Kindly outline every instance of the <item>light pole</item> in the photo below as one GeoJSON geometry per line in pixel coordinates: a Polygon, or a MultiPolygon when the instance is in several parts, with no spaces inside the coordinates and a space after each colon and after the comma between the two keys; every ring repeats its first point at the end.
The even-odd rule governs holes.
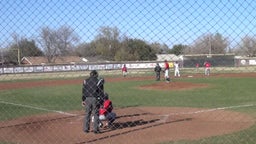
{"type": "Polygon", "coordinates": [[[1,64],[2,66],[4,62],[4,58],[3,53],[4,53],[2,48],[0,48],[1,50],[1,64]]]}
{"type": "Polygon", "coordinates": [[[209,37],[209,56],[211,56],[211,34],[209,37]]]}
{"type": "Polygon", "coordinates": [[[20,65],[21,64],[20,59],[20,51],[19,40],[19,36],[17,34],[13,34],[13,36],[12,36],[14,40],[15,42],[16,40],[17,50],[17,56],[18,64],[20,65]]]}
{"type": "Polygon", "coordinates": [[[17,50],[18,64],[20,65],[21,64],[20,59],[20,48],[18,38],[16,40],[17,46],[17,50]]]}

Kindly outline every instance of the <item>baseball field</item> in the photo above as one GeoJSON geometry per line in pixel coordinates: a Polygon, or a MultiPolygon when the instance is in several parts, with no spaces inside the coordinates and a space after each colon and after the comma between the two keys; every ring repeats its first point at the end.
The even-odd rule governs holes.
{"type": "Polygon", "coordinates": [[[98,72],[105,80],[105,90],[108,94],[114,105],[114,110],[117,114],[117,118],[114,124],[114,129],[102,128],[102,133],[96,135],[92,133],[87,134],[83,133],[82,129],[84,114],[84,110],[81,104],[81,85],[82,81],[86,76],[80,74],[76,75],[64,73],[58,78],[52,77],[48,75],[43,78],[36,78],[30,79],[23,75],[17,75],[12,79],[7,79],[7,76],[1,74],[2,81],[0,81],[0,144],[60,144],[105,143],[136,144],[235,144],[254,144],[256,140],[256,97],[255,93],[256,77],[256,73],[216,73],[206,77],[202,74],[183,75],[178,78],[173,78],[169,84],[164,81],[155,81],[154,73],[149,73],[145,75],[134,74],[130,74],[125,78],[120,75],[111,74],[101,75],[101,71],[98,72]]]}

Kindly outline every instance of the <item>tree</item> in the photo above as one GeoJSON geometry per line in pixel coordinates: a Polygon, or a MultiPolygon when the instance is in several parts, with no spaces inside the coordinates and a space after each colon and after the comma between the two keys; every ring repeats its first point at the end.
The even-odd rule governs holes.
{"type": "Polygon", "coordinates": [[[70,27],[66,26],[63,26],[56,30],[51,29],[48,27],[46,27],[42,28],[40,35],[41,41],[40,39],[40,43],[44,51],[45,55],[47,58],[49,63],[50,63],[54,62],[57,57],[60,56],[64,56],[68,55],[73,54],[74,51],[73,50],[75,43],[79,41],[79,39],[78,37],[70,27]]]}
{"type": "Polygon", "coordinates": [[[73,29],[67,26],[62,26],[56,31],[56,35],[58,40],[58,47],[61,55],[64,56],[72,54],[74,51],[74,47],[79,40],[78,36],[75,33],[73,29]]]}
{"type": "Polygon", "coordinates": [[[106,58],[106,59],[110,60],[114,60],[116,53],[119,49],[120,43],[120,32],[118,28],[116,27],[100,27],[99,29],[99,33],[96,37],[94,41],[94,45],[96,49],[97,54],[99,54],[106,58]]]}
{"type": "Polygon", "coordinates": [[[193,45],[189,47],[188,47],[183,51],[187,54],[225,54],[227,50],[227,48],[229,44],[227,38],[223,38],[223,36],[221,34],[217,33],[215,35],[211,34],[203,35],[197,39],[195,41],[193,45]]]}
{"type": "Polygon", "coordinates": [[[29,40],[25,38],[23,40],[22,38],[19,42],[20,52],[21,57],[26,57],[24,56],[28,57],[39,56],[43,56],[44,54],[41,49],[39,49],[36,45],[35,41],[33,40],[29,40]]]}
{"type": "Polygon", "coordinates": [[[239,48],[237,51],[242,55],[250,56],[251,57],[255,57],[256,55],[256,38],[254,37],[248,36],[244,36],[246,37],[242,38],[240,47],[239,48]]]}
{"type": "Polygon", "coordinates": [[[178,55],[182,54],[184,49],[185,49],[186,46],[181,44],[177,45],[174,45],[172,49],[171,48],[171,53],[172,53],[178,56],[178,55]]]}
{"type": "Polygon", "coordinates": [[[171,53],[171,49],[165,44],[161,44],[156,42],[151,44],[150,43],[151,48],[157,53],[155,54],[164,54],[171,53]]]}
{"type": "Polygon", "coordinates": [[[210,39],[211,44],[210,45],[211,49],[211,53],[216,54],[224,54],[228,51],[228,47],[229,43],[227,38],[223,38],[223,36],[221,34],[217,33],[213,36],[213,39],[210,39]]]}
{"type": "Polygon", "coordinates": [[[128,38],[122,42],[122,48],[118,52],[115,58],[116,58],[116,60],[130,61],[145,60],[154,60],[158,57],[156,57],[156,53],[150,45],[149,45],[145,42],[141,40],[137,39],[130,39],[128,38]]]}
{"type": "Polygon", "coordinates": [[[77,46],[75,52],[77,53],[75,54],[81,57],[83,56],[86,57],[92,57],[96,55],[96,53],[95,46],[93,42],[89,43],[83,43],[77,46]]]}
{"type": "Polygon", "coordinates": [[[21,58],[27,56],[25,57],[34,56],[40,56],[44,55],[41,49],[39,49],[36,45],[35,41],[33,40],[29,40],[26,38],[18,38],[20,37],[16,34],[13,34],[13,41],[7,50],[7,53],[5,55],[5,60],[10,62],[10,61],[14,62],[18,64],[20,64],[20,62],[21,58]]]}
{"type": "Polygon", "coordinates": [[[45,56],[46,56],[49,63],[50,63],[54,62],[58,53],[57,40],[56,32],[55,31],[50,29],[49,27],[45,27],[44,29],[43,27],[40,35],[41,39],[40,43],[42,47],[44,50],[45,56]]]}
{"type": "MultiPolygon", "coordinates": [[[[77,52],[82,56],[92,56],[96,57],[100,56],[101,59],[109,60],[124,61],[149,60],[154,60],[157,58],[156,55],[156,49],[152,48],[151,45],[147,44],[145,41],[137,39],[133,39],[129,38],[125,35],[121,37],[120,35],[120,31],[115,27],[101,27],[99,28],[99,32],[98,34],[92,42],[88,44],[79,45],[79,47],[77,47],[77,52]]],[[[169,48],[165,44],[160,47],[165,50],[169,48]]]]}

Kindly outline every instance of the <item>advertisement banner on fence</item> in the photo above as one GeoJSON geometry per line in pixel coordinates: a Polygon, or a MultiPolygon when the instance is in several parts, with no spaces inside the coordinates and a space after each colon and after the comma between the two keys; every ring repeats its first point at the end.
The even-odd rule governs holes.
{"type": "Polygon", "coordinates": [[[80,71],[81,70],[88,70],[89,69],[89,65],[78,65],[80,71]]]}
{"type": "Polygon", "coordinates": [[[24,72],[24,71],[23,67],[14,67],[14,72],[16,73],[20,73],[24,72]]]}
{"type": "Polygon", "coordinates": [[[249,65],[256,65],[256,60],[249,60],[249,65]]]}
{"type": "Polygon", "coordinates": [[[34,71],[37,72],[43,72],[44,70],[43,66],[36,66],[35,68],[34,66],[34,71]]]}
{"type": "Polygon", "coordinates": [[[64,65],[63,68],[64,71],[69,71],[74,69],[72,68],[73,66],[68,65],[64,65]]]}
{"type": "Polygon", "coordinates": [[[14,73],[14,71],[12,67],[10,68],[3,68],[3,73],[14,73]]]}
{"type": "Polygon", "coordinates": [[[45,72],[52,72],[53,70],[53,66],[45,66],[43,67],[44,71],[45,72]]]}
{"type": "MultiPolygon", "coordinates": [[[[77,71],[86,70],[84,71],[91,70],[110,70],[121,69],[124,64],[122,63],[118,63],[110,64],[112,63],[108,63],[106,64],[91,64],[73,65],[52,65],[48,66],[44,65],[40,66],[32,66],[16,67],[2,68],[2,72],[0,73],[23,73],[44,72],[50,72],[69,71],[77,71]]],[[[148,63],[126,63],[126,66],[129,68],[133,69],[154,68],[156,64],[156,62],[152,62],[148,63]]],[[[159,63],[161,67],[164,63],[159,63]]],[[[252,62],[252,63],[256,63],[256,62],[252,62]]]]}
{"type": "Polygon", "coordinates": [[[130,63],[132,64],[127,64],[125,65],[129,68],[135,68],[133,69],[142,68],[154,68],[156,64],[157,63],[130,63]]]}
{"type": "Polygon", "coordinates": [[[34,72],[34,71],[33,67],[24,67],[24,72],[34,72]]]}
{"type": "Polygon", "coordinates": [[[56,71],[64,71],[64,67],[66,66],[59,65],[55,65],[53,70],[56,71]]]}
{"type": "Polygon", "coordinates": [[[101,64],[97,65],[89,65],[89,70],[104,70],[105,69],[105,65],[101,64]]]}

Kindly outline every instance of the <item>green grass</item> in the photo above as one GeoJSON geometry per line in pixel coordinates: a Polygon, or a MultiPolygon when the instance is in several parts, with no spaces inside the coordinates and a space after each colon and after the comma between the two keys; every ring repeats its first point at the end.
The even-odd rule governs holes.
{"type": "Polygon", "coordinates": [[[221,136],[217,136],[208,138],[204,138],[199,140],[193,140],[195,141],[189,140],[183,140],[172,142],[165,142],[160,144],[255,144],[256,133],[256,125],[255,125],[251,127],[251,128],[234,133],[230,134],[223,135],[221,136]]]}
{"type": "Polygon", "coordinates": [[[255,79],[249,78],[211,78],[197,79],[194,78],[190,79],[183,79],[183,81],[194,83],[204,83],[209,85],[209,88],[200,88],[192,90],[183,91],[177,90],[168,91],[152,90],[140,90],[135,87],[142,85],[146,85],[155,82],[151,80],[145,81],[139,81],[131,83],[127,82],[112,83],[111,86],[107,86],[107,90],[110,89],[111,95],[115,102],[119,106],[131,106],[135,105],[152,106],[166,106],[173,107],[171,106],[190,107],[202,107],[209,108],[229,106],[236,105],[246,104],[256,102],[254,91],[256,82],[255,83],[255,79]],[[111,90],[117,87],[123,87],[119,89],[111,90]]]}
{"type": "MultiPolygon", "coordinates": [[[[255,92],[256,78],[227,78],[205,77],[203,78],[192,78],[174,79],[177,81],[184,81],[194,83],[201,83],[208,84],[210,87],[190,90],[147,90],[137,89],[138,86],[156,83],[153,79],[142,81],[123,81],[110,83],[106,82],[105,89],[109,94],[113,102],[115,107],[153,106],[174,107],[189,107],[212,108],[235,106],[250,104],[254,104],[255,106],[230,109],[231,110],[237,111],[251,115],[254,118],[256,118],[256,113],[255,109],[256,99],[255,92]]],[[[52,110],[59,111],[66,111],[81,110],[81,84],[75,85],[65,85],[52,87],[48,86],[43,87],[9,90],[2,90],[0,94],[0,116],[0,120],[5,120],[14,119],[18,117],[49,112],[52,110]],[[10,104],[7,102],[24,105],[23,106],[10,104]],[[45,110],[38,110],[31,107],[37,107],[45,110]]],[[[256,141],[256,124],[250,128],[240,132],[214,137],[206,138],[196,141],[189,141],[181,140],[183,141],[164,143],[167,144],[188,144],[205,143],[209,144],[234,143],[250,143],[256,141]]]]}

